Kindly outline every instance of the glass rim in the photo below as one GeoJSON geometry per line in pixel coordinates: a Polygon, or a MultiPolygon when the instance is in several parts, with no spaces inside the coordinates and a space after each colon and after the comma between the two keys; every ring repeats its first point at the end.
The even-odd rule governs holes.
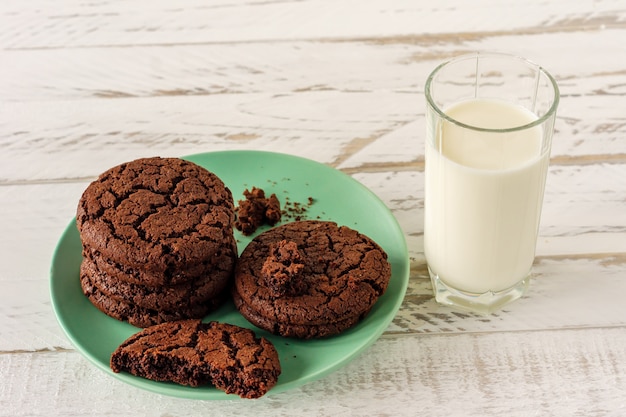
{"type": "Polygon", "coordinates": [[[440,64],[431,72],[427,79],[425,86],[425,94],[428,105],[442,118],[460,127],[482,132],[505,133],[526,130],[542,124],[555,114],[560,100],[560,92],[556,81],[552,75],[543,67],[527,59],[517,55],[507,53],[495,52],[477,52],[469,54],[461,55],[440,64]],[[538,73],[544,75],[549,80],[554,92],[554,99],[550,107],[546,113],[532,122],[523,125],[506,128],[485,128],[464,123],[457,120],[449,116],[435,103],[431,93],[431,85],[435,76],[445,67],[458,62],[470,59],[477,59],[481,56],[490,57],[509,58],[515,59],[537,70],[538,73]]]}

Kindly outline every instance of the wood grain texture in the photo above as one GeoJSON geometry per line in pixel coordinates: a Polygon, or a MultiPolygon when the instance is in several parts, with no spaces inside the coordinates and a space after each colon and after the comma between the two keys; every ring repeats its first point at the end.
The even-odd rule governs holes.
{"type": "MultiPolygon", "coordinates": [[[[266,149],[304,156],[315,155],[314,159],[352,171],[404,164],[418,168],[423,160],[423,115],[418,115],[417,108],[423,108],[419,95],[379,91],[368,93],[313,92],[276,97],[255,94],[219,96],[161,97],[153,100],[139,99],[47,102],[31,104],[4,104],[3,113],[8,120],[2,128],[0,163],[0,184],[47,179],[62,180],[95,175],[123,159],[156,154],[177,155],[223,149],[266,149]],[[34,162],[43,157],[50,159],[44,167],[34,162]],[[95,158],[100,164],[83,163],[95,158]],[[365,121],[358,120],[359,115],[366,117],[365,121]],[[297,106],[302,99],[307,105],[297,106]]],[[[568,124],[563,115],[559,116],[553,147],[553,165],[623,164],[626,159],[626,143],[621,139],[626,132],[623,116],[613,115],[603,107],[598,110],[589,110],[584,122],[568,124]],[[607,115],[617,121],[615,129],[601,129],[589,125],[592,116],[604,120],[607,115]]],[[[579,98],[575,100],[562,99],[566,105],[583,106],[586,100],[579,98]]],[[[620,98],[616,97],[612,108],[620,110],[620,98]]]]}
{"type": "Polygon", "coordinates": [[[5,26],[0,44],[3,49],[59,48],[120,45],[124,46],[193,44],[217,42],[274,41],[313,38],[327,40],[358,37],[377,38],[395,35],[418,34],[482,33],[518,31],[525,32],[578,30],[588,28],[601,28],[623,25],[626,12],[618,2],[608,0],[578,2],[574,4],[566,0],[555,1],[548,3],[536,0],[522,3],[510,2],[487,2],[480,6],[468,8],[462,0],[447,1],[443,4],[416,3],[410,0],[395,1],[392,5],[379,1],[368,2],[320,0],[271,2],[265,1],[246,1],[205,3],[189,0],[172,5],[167,2],[134,1],[123,4],[110,0],[98,2],[65,1],[62,7],[52,7],[45,0],[41,0],[22,5],[8,3],[0,9],[5,26]]]}
{"type": "MultiPolygon", "coordinates": [[[[2,61],[10,64],[1,67],[0,92],[2,111],[0,127],[0,183],[77,178],[65,169],[76,166],[80,177],[91,176],[120,161],[120,155],[132,158],[148,154],[180,155],[208,150],[252,148],[274,150],[301,155],[315,155],[315,159],[347,170],[372,169],[380,165],[419,164],[423,159],[423,84],[429,72],[439,62],[451,55],[478,49],[500,49],[511,41],[512,33],[499,33],[458,46],[445,43],[431,48],[404,37],[384,44],[369,42],[289,42],[253,44],[99,48],[22,51],[2,51],[2,61]],[[49,155],[52,171],[35,162],[43,155],[49,155]],[[99,164],[79,164],[96,154],[99,164]]],[[[599,49],[615,59],[604,62],[595,56],[579,61],[580,32],[523,35],[535,39],[527,45],[547,44],[540,55],[535,47],[516,48],[515,52],[534,55],[558,78],[562,95],[552,153],[552,163],[565,165],[612,164],[626,161],[626,118],[621,110],[624,94],[626,54],[619,40],[626,35],[625,29],[585,31],[592,52],[599,49]]]]}
{"type": "Polygon", "coordinates": [[[294,390],[265,397],[257,401],[188,401],[152,394],[124,384],[98,370],[77,353],[65,351],[0,355],[0,372],[7,376],[0,392],[0,416],[49,416],[51,411],[58,415],[73,416],[108,416],[160,415],[169,417],[210,414],[224,416],[254,415],[300,416],[413,416],[417,415],[440,416],[461,415],[466,416],[505,415],[514,417],[562,415],[583,417],[596,416],[621,416],[626,410],[624,380],[626,365],[622,359],[626,353],[626,331],[622,328],[599,328],[590,330],[571,330],[443,335],[425,335],[418,337],[384,336],[362,356],[338,372],[294,390]],[[43,409],[36,398],[44,387],[58,387],[43,409]]]}
{"type": "Polygon", "coordinates": [[[626,307],[622,300],[626,285],[626,119],[623,108],[626,95],[626,2],[622,0],[566,1],[446,1],[429,4],[410,0],[341,0],[130,1],[34,0],[0,3],[0,353],[0,416],[177,416],[190,415],[415,416],[626,416],[626,307]],[[57,323],[49,301],[49,264],[59,236],[71,220],[82,191],[93,178],[112,165],[146,155],[176,156],[222,149],[255,149],[281,152],[307,157],[345,171],[377,194],[398,219],[408,243],[411,272],[407,294],[396,317],[380,340],[348,366],[316,382],[253,402],[202,402],[165,397],[129,387],[101,372],[74,350],[57,323]],[[519,54],[542,64],[558,80],[561,94],[531,290],[522,299],[487,317],[467,313],[435,304],[423,254],[424,81],[432,69],[447,58],[478,50],[498,50],[519,54]]]}

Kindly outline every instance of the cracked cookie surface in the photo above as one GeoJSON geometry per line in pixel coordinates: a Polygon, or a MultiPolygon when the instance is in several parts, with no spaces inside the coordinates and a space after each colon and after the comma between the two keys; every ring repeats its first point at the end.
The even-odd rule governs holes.
{"type": "Polygon", "coordinates": [[[147,328],[129,338],[118,347],[111,356],[110,365],[114,372],[128,372],[134,375],[157,381],[169,381],[184,385],[195,386],[211,384],[227,393],[233,393],[245,398],[258,398],[267,393],[276,383],[281,372],[278,354],[272,343],[264,338],[257,338],[252,330],[224,323],[213,322],[203,323],[199,320],[185,320],[165,323],[147,328]]]}
{"type": "Polygon", "coordinates": [[[76,221],[84,247],[104,258],[112,260],[127,267],[139,269],[159,278],[163,282],[151,282],[150,285],[164,284],[171,285],[183,282],[189,278],[174,271],[204,263],[213,256],[222,245],[234,246],[232,226],[234,219],[234,206],[231,192],[216,175],[191,162],[176,158],[163,158],[155,157],[140,159],[119,165],[106,171],[87,187],[79,202],[76,221]]]}
{"type": "MultiPolygon", "coordinates": [[[[384,250],[368,237],[350,228],[331,222],[310,220],[288,223],[264,232],[251,241],[241,255],[236,267],[233,294],[235,304],[242,315],[254,324],[268,331],[285,336],[304,338],[323,337],[339,333],[355,324],[367,314],[380,296],[386,291],[391,274],[391,268],[384,250]],[[297,279],[298,293],[276,291],[268,282],[273,282],[266,275],[268,271],[268,262],[276,262],[272,257],[277,245],[281,240],[298,247],[297,262],[298,268],[297,279]]],[[[273,268],[283,274],[285,269],[273,268]]]]}

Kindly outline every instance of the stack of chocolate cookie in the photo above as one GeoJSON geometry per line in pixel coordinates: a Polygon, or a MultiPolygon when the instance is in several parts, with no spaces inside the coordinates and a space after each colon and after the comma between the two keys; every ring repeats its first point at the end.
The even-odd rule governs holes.
{"type": "Polygon", "coordinates": [[[80,200],[77,211],[77,223],[83,247],[83,261],[80,272],[80,279],[83,292],[95,306],[108,315],[140,327],[144,327],[168,321],[202,317],[215,308],[226,298],[237,257],[237,248],[233,233],[234,206],[231,192],[216,175],[193,163],[176,158],[155,158],[140,159],[109,169],[87,187],[80,200]]]}

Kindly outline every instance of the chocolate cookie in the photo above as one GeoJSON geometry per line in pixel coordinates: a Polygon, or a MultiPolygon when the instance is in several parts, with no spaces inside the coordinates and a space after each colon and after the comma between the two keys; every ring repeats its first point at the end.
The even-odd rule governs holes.
{"type": "Polygon", "coordinates": [[[234,219],[234,206],[231,192],[216,175],[191,162],[176,158],[155,158],[140,159],[117,166],[106,171],[87,187],[80,200],[77,211],[77,223],[84,249],[129,268],[139,269],[153,275],[162,277],[163,282],[153,283],[170,285],[184,282],[188,277],[177,272],[204,263],[216,254],[222,246],[232,246],[234,241],[232,226],[234,219]]]}
{"type": "Polygon", "coordinates": [[[235,304],[242,315],[254,324],[268,331],[285,336],[304,338],[323,337],[342,332],[366,316],[380,296],[386,291],[391,274],[391,268],[384,250],[368,237],[350,228],[331,222],[310,220],[288,223],[266,231],[253,239],[242,253],[236,266],[233,293],[235,304]]]}
{"type": "Polygon", "coordinates": [[[281,369],[277,351],[269,341],[263,338],[257,338],[251,330],[228,324],[215,322],[203,323],[199,320],[186,320],[166,323],[150,327],[132,336],[120,345],[111,355],[110,366],[115,373],[128,372],[134,375],[157,381],[169,381],[194,387],[202,385],[211,384],[229,394],[233,393],[245,398],[258,398],[267,393],[277,382],[281,369]]]}
{"type": "Polygon", "coordinates": [[[83,250],[83,256],[97,263],[98,268],[109,275],[117,277],[120,280],[128,283],[149,286],[170,286],[183,285],[197,280],[198,278],[210,275],[215,271],[230,270],[232,275],[237,255],[237,251],[234,240],[231,246],[223,246],[211,257],[201,263],[188,265],[183,269],[170,269],[163,272],[148,271],[140,268],[133,268],[104,257],[98,252],[88,247],[83,250]]]}
{"type": "Polygon", "coordinates": [[[168,286],[149,286],[130,283],[123,279],[123,274],[119,272],[114,275],[102,268],[100,264],[110,265],[100,259],[85,258],[83,268],[89,273],[91,282],[105,295],[116,300],[134,304],[140,307],[157,310],[173,310],[188,309],[193,306],[215,297],[224,291],[229,284],[232,276],[232,269],[222,270],[218,269],[201,276],[196,279],[179,284],[168,286]]]}
{"type": "Polygon", "coordinates": [[[100,272],[94,269],[94,264],[85,260],[81,263],[80,274],[80,282],[83,293],[95,307],[109,316],[121,321],[126,321],[131,324],[138,327],[147,327],[164,322],[184,319],[201,318],[221,305],[227,296],[228,291],[223,291],[208,299],[198,303],[170,310],[159,310],[142,307],[132,303],[112,298],[105,294],[94,284],[92,276],[100,274],[100,272]]]}
{"type": "Polygon", "coordinates": [[[295,324],[287,322],[279,322],[274,319],[264,317],[244,303],[238,293],[234,291],[233,298],[236,307],[240,312],[249,322],[258,327],[279,335],[296,338],[305,339],[322,338],[338,334],[346,330],[355,325],[366,316],[369,310],[360,315],[355,315],[344,320],[322,324],[305,325],[295,324]]]}

